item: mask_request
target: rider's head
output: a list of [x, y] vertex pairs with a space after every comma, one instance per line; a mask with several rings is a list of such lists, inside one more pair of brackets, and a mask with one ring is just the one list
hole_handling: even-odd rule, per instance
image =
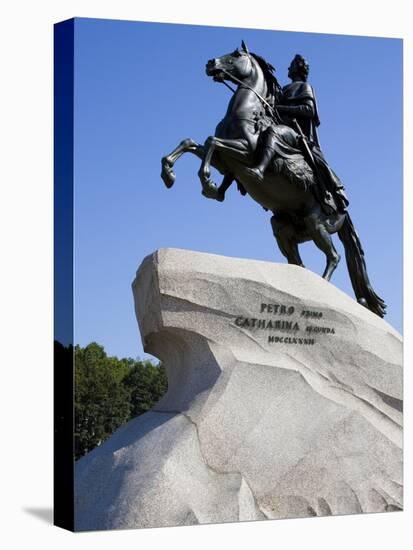
[[293, 80], [299, 80], [306, 81], [308, 77], [309, 71], [309, 65], [305, 58], [298, 54], [297, 54], [291, 62], [288, 71], [288, 76]]

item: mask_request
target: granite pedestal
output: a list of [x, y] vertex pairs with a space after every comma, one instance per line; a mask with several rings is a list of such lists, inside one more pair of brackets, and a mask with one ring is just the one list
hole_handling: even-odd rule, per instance
[[390, 325], [315, 273], [297, 266], [226, 257], [175, 249], [162, 249], [144, 259], [133, 284], [136, 313], [145, 351], [161, 359], [168, 372], [168, 391], [154, 409], [122, 426], [110, 439], [76, 463], [76, 528], [80, 530], [185, 525], [202, 523], [392, 511], [402, 509], [402, 338]]

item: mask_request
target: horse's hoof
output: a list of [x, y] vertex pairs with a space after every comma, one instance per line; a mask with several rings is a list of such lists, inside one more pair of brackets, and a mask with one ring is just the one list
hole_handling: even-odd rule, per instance
[[176, 177], [174, 172], [170, 166], [166, 161], [162, 161], [162, 168], [161, 177], [164, 183], [167, 188], [171, 188], [173, 186]]
[[206, 197], [207, 198], [219, 200], [218, 197], [218, 189], [216, 185], [210, 180], [207, 181], [203, 183], [202, 195]]
[[164, 183], [167, 188], [171, 188], [173, 186], [175, 179], [175, 175], [172, 171], [172, 173], [163, 173], [162, 172], [161, 177]]

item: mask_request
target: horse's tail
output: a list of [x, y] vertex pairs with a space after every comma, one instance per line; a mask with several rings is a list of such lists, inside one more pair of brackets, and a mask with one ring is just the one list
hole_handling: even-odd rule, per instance
[[382, 318], [385, 314], [386, 303], [374, 292], [368, 277], [367, 269], [364, 257], [364, 252], [358, 235], [355, 229], [348, 213], [347, 212], [342, 226], [338, 232], [338, 235], [344, 246], [347, 266], [352, 285], [354, 291], [358, 302], [366, 307]]

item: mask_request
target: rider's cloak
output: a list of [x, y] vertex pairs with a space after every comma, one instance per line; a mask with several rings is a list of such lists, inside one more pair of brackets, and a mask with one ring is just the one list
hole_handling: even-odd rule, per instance
[[295, 81], [283, 87], [280, 105], [288, 106], [293, 108], [288, 113], [281, 112], [281, 116], [290, 127], [292, 124], [292, 118], [296, 119], [308, 140], [319, 147], [319, 142], [317, 132], [317, 128], [320, 124], [316, 97], [312, 86], [307, 82]]

